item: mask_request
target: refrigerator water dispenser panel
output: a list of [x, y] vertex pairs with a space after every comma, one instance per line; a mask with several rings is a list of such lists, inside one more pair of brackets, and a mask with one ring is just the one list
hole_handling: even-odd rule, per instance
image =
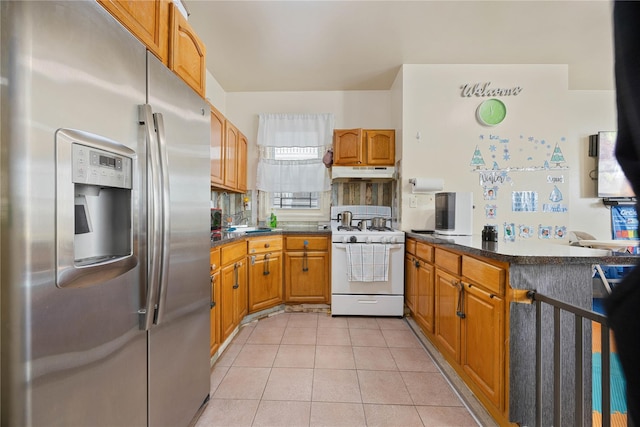
[[132, 190], [134, 151], [118, 143], [99, 136], [76, 130], [61, 129], [56, 132], [56, 255], [58, 270], [56, 283], [58, 287], [79, 287], [90, 286], [120, 275], [134, 267], [137, 263], [133, 248], [133, 227]]

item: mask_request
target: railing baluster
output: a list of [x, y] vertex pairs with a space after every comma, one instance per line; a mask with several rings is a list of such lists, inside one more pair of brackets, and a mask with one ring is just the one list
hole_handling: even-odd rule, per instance
[[542, 305], [541, 301], [537, 300], [534, 302], [536, 309], [536, 427], [542, 427], [542, 349], [542, 341], [541, 337], [542, 333]]
[[611, 423], [611, 405], [610, 398], [611, 394], [610, 379], [610, 352], [609, 329], [604, 323], [601, 327], [601, 378], [602, 384], [601, 388], [602, 400], [602, 427], [610, 427]]
[[611, 427], [611, 421], [610, 349], [609, 329], [606, 324], [607, 318], [601, 314], [551, 298], [533, 291], [529, 291], [528, 296], [533, 302], [536, 312], [536, 361], [535, 365], [536, 373], [536, 405], [535, 412], [536, 416], [535, 425], [539, 427], [543, 425], [543, 414], [544, 409], [542, 391], [543, 387], [542, 356], [542, 316], [543, 302], [554, 308], [553, 325], [553, 385], [554, 389], [553, 404], [553, 426], [562, 426], [562, 394], [561, 325], [562, 311], [573, 314], [575, 323], [574, 327], [575, 339], [575, 370], [574, 374], [575, 384], [575, 391], [574, 425], [578, 426], [591, 425], [592, 414], [585, 414], [585, 402], [584, 367], [585, 348], [583, 344], [584, 336], [584, 320], [591, 321], [601, 324], [601, 354], [602, 370], [601, 374], [602, 408], [602, 427]]
[[561, 426], [561, 394], [561, 367], [562, 369], [561, 360], [561, 349], [560, 308], [554, 306], [554, 426]]
[[583, 317], [575, 315], [574, 317], [575, 321], [575, 426], [584, 426], [584, 416], [583, 412], [584, 402], [583, 367]]

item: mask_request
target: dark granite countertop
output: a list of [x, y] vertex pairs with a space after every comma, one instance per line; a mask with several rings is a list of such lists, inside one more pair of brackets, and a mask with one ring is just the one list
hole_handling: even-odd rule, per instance
[[571, 246], [567, 243], [554, 243], [537, 239], [533, 239], [525, 241], [507, 242], [503, 241], [493, 242], [483, 242], [480, 235], [466, 236], [448, 236], [407, 232], [405, 236], [429, 243], [436, 244], [449, 249], [513, 264], [579, 264], [634, 265], [640, 261], [640, 256], [600, 249], [594, 249], [576, 246]]
[[316, 226], [283, 226], [285, 227], [273, 229], [272, 231], [262, 231], [258, 233], [233, 233], [232, 235], [223, 237], [221, 240], [211, 241], [211, 248], [219, 247], [225, 244], [250, 238], [255, 237], [279, 235], [322, 235], [331, 236], [331, 229], [320, 229]]

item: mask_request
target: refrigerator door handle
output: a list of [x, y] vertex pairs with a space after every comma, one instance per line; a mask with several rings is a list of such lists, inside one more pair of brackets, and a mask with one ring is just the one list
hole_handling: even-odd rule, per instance
[[158, 138], [157, 139], [160, 165], [159, 173], [160, 177], [160, 190], [162, 209], [162, 239], [160, 243], [160, 252], [159, 256], [160, 266], [159, 292], [154, 323], [158, 325], [161, 321], [165, 310], [169, 273], [169, 253], [170, 231], [170, 203], [169, 180], [168, 157], [165, 131], [163, 117], [161, 113], [154, 113], [153, 117]]
[[139, 123], [145, 126], [148, 158], [148, 170], [147, 174], [149, 199], [147, 205], [148, 236], [147, 275], [146, 306], [138, 312], [144, 316], [141, 320], [141, 329], [145, 331], [150, 329], [153, 323], [157, 307], [159, 288], [160, 265], [157, 261], [159, 256], [159, 245], [162, 240], [162, 214], [160, 194], [160, 165], [156, 132], [151, 106], [146, 104], [139, 106]]

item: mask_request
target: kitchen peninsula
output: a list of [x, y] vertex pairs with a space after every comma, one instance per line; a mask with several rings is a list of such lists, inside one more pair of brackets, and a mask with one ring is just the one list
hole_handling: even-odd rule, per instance
[[[439, 236], [407, 233], [406, 276], [406, 302], [416, 323], [427, 338], [437, 349], [499, 424], [517, 423], [527, 425], [535, 425], [535, 308], [526, 296], [527, 291], [532, 290], [586, 309], [592, 308], [592, 273], [594, 264], [623, 265], [637, 264], [638, 257], [626, 254], [618, 255], [606, 250], [584, 248], [535, 240], [515, 242], [483, 242], [479, 236]], [[563, 374], [562, 383], [568, 408], [563, 408], [563, 425], [573, 425], [573, 370], [570, 365], [574, 359], [574, 320], [562, 317], [561, 330]], [[583, 367], [585, 382], [584, 413], [591, 417], [591, 351], [585, 351]], [[552, 327], [545, 321], [554, 318], [550, 307], [544, 314], [542, 341], [545, 354], [551, 354], [554, 340]], [[546, 375], [542, 393], [550, 399], [544, 403], [545, 414], [552, 415], [552, 411], [548, 410], [553, 393], [552, 368], [545, 365]], [[584, 348], [591, 349], [591, 325], [585, 321]]]

